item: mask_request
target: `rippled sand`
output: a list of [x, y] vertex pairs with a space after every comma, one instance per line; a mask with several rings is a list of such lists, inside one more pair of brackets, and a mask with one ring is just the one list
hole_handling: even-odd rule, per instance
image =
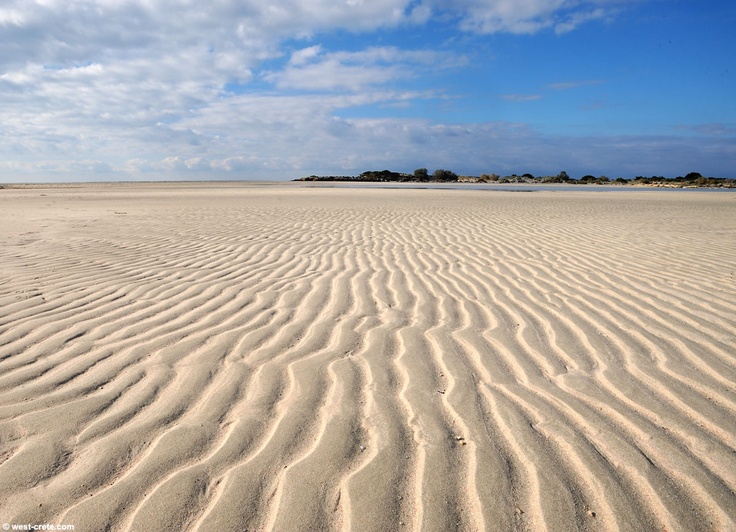
[[499, 530], [735, 530], [736, 518], [736, 193], [658, 191], [522, 193], [450, 190], [325, 189], [287, 184], [266, 186], [169, 184], [0, 189], [0, 521], [12, 523], [72, 523], [76, 530]]

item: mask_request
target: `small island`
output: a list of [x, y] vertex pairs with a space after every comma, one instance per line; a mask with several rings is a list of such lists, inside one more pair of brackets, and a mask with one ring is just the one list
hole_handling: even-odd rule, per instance
[[321, 176], [313, 175], [296, 179], [293, 181], [344, 182], [386, 182], [409, 183], [484, 183], [507, 184], [555, 184], [618, 185], [650, 186], [676, 188], [736, 188], [736, 179], [709, 177], [704, 176], [697, 172], [691, 172], [685, 175], [672, 178], [661, 176], [653, 176], [649, 177], [639, 176], [633, 179], [627, 179], [620, 177], [613, 179], [603, 176], [585, 175], [578, 179], [572, 178], [564, 170], [555, 175], [536, 176], [528, 173], [520, 175], [514, 174], [507, 176], [501, 176], [493, 173], [476, 176], [459, 175], [449, 170], [439, 168], [430, 174], [426, 168], [418, 168], [411, 174], [385, 170], [364, 172], [356, 176]]

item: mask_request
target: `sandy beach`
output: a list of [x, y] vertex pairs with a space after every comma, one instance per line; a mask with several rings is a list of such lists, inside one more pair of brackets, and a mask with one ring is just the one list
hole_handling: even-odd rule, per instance
[[76, 531], [397, 530], [736, 531], [736, 192], [629, 190], [620, 192], [351, 189], [289, 184], [128, 184], [0, 189], [0, 523], [71, 523]]

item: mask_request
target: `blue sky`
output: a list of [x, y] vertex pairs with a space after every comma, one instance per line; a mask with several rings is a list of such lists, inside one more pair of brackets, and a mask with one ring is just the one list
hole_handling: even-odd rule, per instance
[[410, 172], [419, 167], [450, 169], [460, 174], [515, 173], [623, 176], [652, 175], [678, 176], [693, 171], [720, 177], [736, 177], [736, 4], [723, 0], [299, 0], [188, 2], [181, 0], [6, 0], [0, 9], [0, 182], [189, 179], [289, 179], [312, 174], [356, 174], [373, 168]]

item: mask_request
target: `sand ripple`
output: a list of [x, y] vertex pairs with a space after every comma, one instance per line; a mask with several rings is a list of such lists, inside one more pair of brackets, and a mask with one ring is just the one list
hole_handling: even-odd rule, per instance
[[2, 190], [0, 244], [0, 521], [12, 523], [73, 523], [77, 530], [561, 530], [736, 530], [736, 222], [733, 194], [652, 192], [596, 193], [314, 189], [285, 186], [132, 186]]

